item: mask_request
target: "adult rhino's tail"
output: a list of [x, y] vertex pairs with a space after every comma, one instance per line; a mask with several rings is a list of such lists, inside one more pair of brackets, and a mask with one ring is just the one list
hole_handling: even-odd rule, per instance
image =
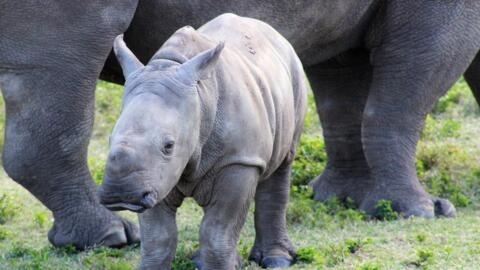
[[464, 77], [470, 88], [478, 104], [480, 105], [480, 51], [479, 51], [470, 65], [464, 74]]

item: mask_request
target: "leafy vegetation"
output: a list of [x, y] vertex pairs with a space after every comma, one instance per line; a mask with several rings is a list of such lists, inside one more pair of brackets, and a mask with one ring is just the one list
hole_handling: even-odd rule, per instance
[[9, 196], [10, 195], [4, 194], [0, 196], [0, 224], [3, 224], [12, 219], [16, 214], [18, 209], [19, 208], [15, 206], [14, 200]]
[[[297, 249], [297, 263], [291, 269], [347, 269], [368, 270], [391, 269], [476, 269], [480, 255], [480, 196], [480, 112], [464, 81], [460, 80], [437, 104], [427, 119], [418, 145], [416, 166], [421, 183], [435, 196], [447, 197], [457, 206], [459, 213], [457, 218], [428, 220], [418, 218], [398, 219], [388, 200], [377, 203], [378, 219], [373, 219], [355, 208], [352, 200], [340, 201], [334, 198], [324, 203], [314, 201], [312, 191], [307, 183], [324, 170], [326, 160], [325, 147], [311, 94], [308, 100], [309, 107], [305, 121], [305, 131], [301, 139], [292, 171], [292, 183], [290, 200], [287, 211], [287, 222], [290, 236]], [[137, 246], [120, 249], [99, 248], [77, 253], [73, 247], [53, 248], [48, 242], [46, 235], [53, 222], [51, 213], [26, 191], [9, 179], [4, 172], [0, 172], [1, 191], [0, 196], [0, 269], [134, 269], [138, 263], [140, 250]], [[96, 106], [95, 127], [89, 149], [88, 163], [96, 184], [102, 181], [108, 145], [108, 137], [121, 107], [121, 87], [99, 81], [96, 92]], [[203, 211], [189, 198], [180, 209], [177, 216], [179, 239], [173, 270], [194, 269], [189, 257], [198, 249], [198, 231]], [[238, 252], [244, 260], [244, 269], [260, 269], [256, 264], [246, 261], [255, 237], [252, 208], [238, 243]], [[121, 213], [129, 218], [135, 219], [135, 214]], [[0, 112], [0, 121], [4, 120], [4, 114]], [[4, 107], [0, 100], [0, 111]]]
[[384, 220], [389, 221], [397, 219], [399, 217], [398, 213], [393, 210], [391, 202], [387, 200], [379, 200], [376, 204], [376, 217], [381, 220]]
[[313, 246], [303, 246], [305, 247], [300, 247], [297, 251], [297, 261], [304, 263], [315, 264], [323, 265], [325, 261], [325, 260], [318, 249]]
[[327, 159], [325, 151], [325, 146], [323, 140], [319, 134], [303, 134], [300, 139], [299, 146], [298, 144], [295, 160], [292, 166], [292, 185], [296, 186], [307, 185], [311, 180], [322, 172], [325, 167]]

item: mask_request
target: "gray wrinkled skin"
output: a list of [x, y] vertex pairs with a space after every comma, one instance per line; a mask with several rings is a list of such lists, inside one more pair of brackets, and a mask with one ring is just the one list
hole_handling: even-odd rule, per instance
[[50, 241], [55, 245], [71, 244], [81, 247], [97, 244], [115, 245], [131, 242], [137, 238], [134, 227], [112, 215], [98, 203], [86, 163], [86, 153], [92, 125], [94, 86], [100, 72], [102, 79], [123, 84], [122, 72], [112, 54], [103, 66], [114, 38], [129, 26], [124, 39], [141, 61], [146, 62], [175, 30], [185, 25], [198, 26], [226, 11], [263, 20], [271, 25], [290, 41], [303, 63], [312, 85], [321, 119], [329, 161], [326, 170], [313, 183], [316, 199], [324, 200], [332, 196], [353, 198], [360, 208], [370, 214], [375, 214], [374, 204], [380, 199], [392, 200], [394, 208], [405, 216], [414, 215], [425, 217], [440, 215], [453, 216], [456, 210], [448, 201], [432, 197], [424, 191], [417, 179], [414, 163], [416, 143], [426, 115], [438, 98], [463, 74], [476, 97], [480, 101], [480, 25], [480, 2], [476, 0], [437, 1], [423, 0], [347, 0], [329, 1], [251, 0], [237, 1], [191, 0], [185, 1], [163, 0], [78, 1], [34, 0], [14, 1], [0, 0], [0, 85], [6, 104], [6, 132], [2, 158], [4, 169], [11, 178], [25, 187], [53, 212], [55, 223], [49, 234]]
[[0, 86], [6, 105], [6, 115], [5, 140], [2, 157], [2, 165], [9, 176], [28, 190], [53, 212], [54, 224], [47, 237], [54, 246], [73, 245], [79, 249], [100, 245], [121, 246], [139, 241], [139, 232], [137, 226], [113, 214], [100, 203], [86, 163], [88, 142], [92, 127], [95, 84], [115, 36], [125, 31], [132, 17], [137, 3], [129, 0], [81, 1], [0, 1]]
[[115, 40], [114, 50], [123, 69], [126, 80], [122, 111], [113, 131], [104, 182], [100, 188], [100, 201], [112, 210], [127, 209], [140, 213], [142, 250], [141, 269], [169, 269], [175, 252], [176, 240], [175, 211], [185, 197], [192, 196], [205, 211], [200, 230], [200, 247], [193, 259], [199, 269], [237, 269], [240, 263], [236, 250], [236, 244], [251, 200], [255, 197], [255, 217], [256, 241], [250, 257], [265, 267], [289, 266], [294, 260], [294, 252], [285, 230], [286, 204], [288, 200], [291, 164], [296, 144], [300, 135], [306, 104], [307, 81], [301, 63], [290, 44], [270, 26], [260, 21], [225, 13], [196, 30], [187, 26], [175, 32], [156, 53], [146, 66], [142, 65], [126, 46], [121, 37]]
[[[424, 191], [418, 180], [414, 163], [416, 144], [426, 115], [438, 99], [463, 73], [476, 97], [480, 91], [478, 60], [472, 62], [480, 47], [480, 1], [474, 0], [444, 1], [410, 0], [377, 1], [373, 0], [309, 1], [259, 1], [255, 0], [235, 1], [208, 1], [203, 0], [177, 1], [142, 0], [131, 25], [125, 35], [126, 42], [141, 61], [147, 61], [155, 51], [174, 30], [184, 25], [198, 26], [222, 12], [230, 12], [263, 20], [271, 25], [290, 41], [303, 63], [312, 87], [323, 129], [328, 159], [326, 170], [312, 182], [316, 200], [326, 200], [334, 195], [342, 199], [349, 197], [363, 210], [372, 215], [376, 214], [375, 203], [381, 199], [391, 200], [395, 210], [406, 216], [433, 217], [437, 215], [455, 216], [455, 208], [449, 201], [433, 197]], [[111, 56], [101, 76], [110, 81], [122, 82], [121, 71], [115, 67]]]

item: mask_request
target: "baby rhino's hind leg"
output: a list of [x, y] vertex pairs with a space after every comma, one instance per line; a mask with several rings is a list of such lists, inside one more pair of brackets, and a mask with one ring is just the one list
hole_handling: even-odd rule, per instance
[[286, 208], [288, 201], [290, 185], [291, 160], [284, 162], [270, 177], [260, 182], [257, 188], [255, 196], [255, 227], [256, 233], [255, 242], [250, 254], [249, 259], [254, 261], [261, 266], [270, 268], [277, 267], [285, 267], [290, 265], [294, 262], [295, 252], [290, 240], [287, 235], [286, 224]]

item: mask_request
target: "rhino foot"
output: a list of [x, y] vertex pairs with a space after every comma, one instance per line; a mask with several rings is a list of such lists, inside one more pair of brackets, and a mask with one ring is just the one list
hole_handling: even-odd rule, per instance
[[413, 216], [428, 218], [432, 218], [438, 216], [453, 217], [457, 214], [455, 208], [451, 202], [445, 199], [433, 197], [425, 192], [420, 188], [415, 189], [409, 189], [398, 191], [394, 193], [392, 191], [378, 190], [369, 194], [361, 204], [360, 208], [368, 214], [374, 216], [380, 216], [377, 207], [378, 200], [388, 200], [392, 203], [392, 207], [399, 215], [401, 217], [407, 218]]
[[456, 216], [456, 210], [454, 206], [449, 200], [441, 198], [434, 198], [435, 214], [435, 216], [454, 217]]
[[292, 265], [293, 263], [294, 262], [290, 259], [284, 257], [277, 256], [273, 256], [269, 257], [264, 257], [259, 265], [264, 268], [279, 268], [288, 267]]
[[262, 250], [257, 247], [253, 247], [248, 259], [255, 262], [263, 268], [277, 268], [288, 267], [295, 263], [295, 253], [292, 247], [287, 248], [281, 247], [272, 247], [268, 250]]
[[[195, 251], [192, 256], [191, 259], [194, 265], [195, 265], [195, 269], [201, 270], [206, 269], [212, 269], [208, 267], [207, 268], [207, 264], [204, 260], [201, 255], [200, 249], [196, 251]], [[243, 262], [240, 256], [239, 256], [238, 253], [235, 254], [236, 260], [234, 269], [241, 269], [243, 265]]]
[[321, 175], [317, 177], [309, 183], [314, 192], [314, 199], [320, 201], [326, 201], [334, 197], [343, 200], [350, 197], [355, 203], [361, 202], [373, 186], [373, 182], [370, 177], [368, 171], [363, 170], [359, 171], [352, 170], [343, 172], [330, 168], [326, 168]]
[[71, 245], [80, 250], [98, 246], [116, 247], [120, 247], [141, 242], [140, 238], [138, 226], [127, 220], [117, 216], [102, 206], [98, 205], [95, 209], [89, 209], [93, 211], [72, 211], [69, 216], [54, 214], [55, 218], [54, 224], [48, 234], [48, 238], [52, 245], [58, 247]]
[[360, 209], [372, 216], [379, 216], [376, 205], [380, 199], [388, 200], [392, 202], [393, 210], [399, 213], [401, 217], [406, 217], [415, 216], [429, 218], [440, 216], [451, 217], [455, 216], [455, 208], [452, 203], [445, 199], [433, 197], [424, 191], [420, 185], [402, 186], [396, 185], [396, 189], [391, 188], [387, 185], [382, 185], [382, 187], [375, 187], [368, 173], [359, 171], [343, 172], [328, 167], [324, 172], [310, 183], [314, 191], [314, 200], [325, 201], [335, 196], [341, 200], [349, 197], [358, 205]]

